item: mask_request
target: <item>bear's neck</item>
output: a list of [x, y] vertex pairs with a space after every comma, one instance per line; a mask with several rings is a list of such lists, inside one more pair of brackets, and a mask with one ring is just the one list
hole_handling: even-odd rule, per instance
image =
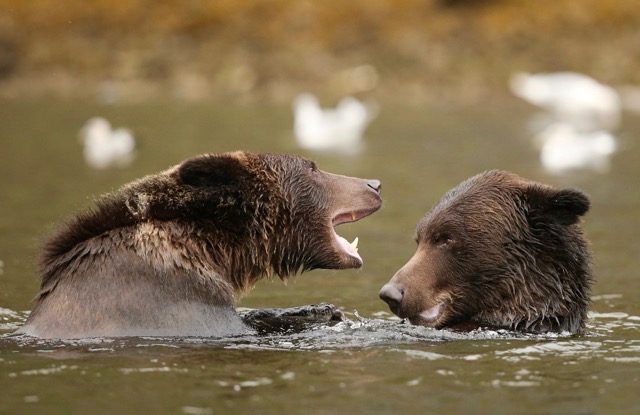
[[[560, 332], [580, 333], [584, 331], [587, 317], [588, 300], [579, 298], [566, 298], [557, 301], [553, 306], [553, 301], [549, 299], [532, 299], [528, 307], [522, 305], [502, 304], [493, 308], [489, 308], [473, 317], [472, 321], [481, 326], [533, 333]], [[546, 308], [541, 309], [540, 304], [546, 304]]]
[[177, 217], [176, 212], [183, 213], [163, 200], [140, 191], [133, 185], [119, 193], [105, 197], [98, 201], [95, 209], [79, 215], [69, 221], [45, 244], [41, 261], [43, 287], [54, 281], [57, 269], [64, 266], [71, 254], [95, 238], [116, 235], [130, 239], [126, 244], [131, 249], [145, 241], [150, 241], [152, 233], [164, 235], [155, 247], [145, 247], [139, 254], [147, 256], [150, 251], [159, 262], [164, 256], [179, 253], [180, 257], [193, 263], [177, 264], [188, 268], [192, 265], [200, 271], [206, 272], [211, 271], [228, 282], [238, 294], [245, 292], [264, 276], [271, 277], [276, 275], [283, 279], [298, 272], [303, 267], [304, 257], [297, 252], [303, 252], [300, 232], [288, 232], [292, 214], [283, 209], [275, 209], [271, 206], [260, 206], [265, 210], [273, 209], [281, 214], [268, 221], [258, 217], [270, 218], [272, 212], [250, 212], [248, 208], [240, 212], [241, 222], [250, 222], [250, 226], [225, 219], [229, 214], [228, 210], [214, 218], [194, 221], [183, 216]]

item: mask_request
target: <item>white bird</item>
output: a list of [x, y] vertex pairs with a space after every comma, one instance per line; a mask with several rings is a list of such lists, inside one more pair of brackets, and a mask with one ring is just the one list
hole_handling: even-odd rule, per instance
[[617, 150], [616, 138], [608, 131], [580, 132], [571, 124], [559, 122], [546, 127], [537, 137], [541, 145], [540, 159], [543, 166], [547, 171], [553, 174], [561, 174], [569, 170], [588, 169], [603, 173], [609, 169], [610, 156]]
[[90, 166], [96, 169], [104, 169], [112, 167], [117, 167], [121, 168], [129, 165], [135, 157], [135, 140], [131, 131], [125, 128], [120, 128], [113, 130], [110, 123], [105, 119], [101, 117], [96, 117], [88, 120], [80, 131], [80, 138], [84, 147], [83, 153], [86, 163]]
[[621, 99], [615, 89], [600, 83], [588, 76], [572, 72], [558, 72], [537, 74], [519, 73], [514, 75], [510, 81], [510, 88], [515, 95], [549, 112], [553, 120], [572, 124], [580, 132], [604, 130], [612, 131], [619, 127], [621, 115]]
[[335, 108], [327, 109], [321, 108], [316, 97], [308, 92], [295, 97], [294, 106], [294, 133], [299, 145], [306, 149], [320, 151], [334, 151], [353, 154], [361, 151], [361, 141], [364, 131], [372, 120], [377, 114], [376, 108], [369, 104], [364, 103], [352, 97], [344, 97]]

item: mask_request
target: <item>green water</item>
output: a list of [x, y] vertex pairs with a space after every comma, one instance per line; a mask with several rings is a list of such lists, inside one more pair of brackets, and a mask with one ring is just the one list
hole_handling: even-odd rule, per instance
[[[639, 153], [640, 119], [627, 115], [618, 135], [621, 147], [608, 174], [584, 172], [552, 177], [543, 171], [526, 127], [530, 108], [506, 99], [477, 108], [398, 108], [381, 103], [381, 113], [367, 132], [365, 150], [358, 156], [312, 154], [298, 149], [291, 132], [291, 108], [217, 102], [190, 104], [163, 101], [107, 107], [87, 101], [21, 100], [0, 102], [0, 316], [0, 333], [9, 333], [23, 320], [38, 286], [36, 265], [39, 242], [65, 217], [91, 203], [93, 197], [143, 175], [159, 171], [197, 153], [245, 150], [296, 153], [313, 158], [324, 171], [382, 180], [384, 207], [372, 217], [338, 229], [349, 241], [358, 235], [365, 264], [361, 270], [309, 272], [287, 282], [262, 281], [240, 304], [246, 307], [279, 307], [330, 301], [348, 312], [350, 322], [297, 335], [231, 339], [225, 341], [148, 339], [104, 340], [65, 343], [29, 341], [0, 337], [0, 413], [15, 414], [146, 413], [163, 414], [357, 414], [361, 413], [416, 414], [625, 414], [640, 413], [640, 291], [638, 238], [640, 231]], [[469, 176], [490, 168], [509, 169], [525, 177], [559, 186], [577, 186], [591, 195], [593, 207], [586, 217], [585, 228], [593, 246], [596, 278], [589, 335], [577, 337], [515, 337], [499, 333], [465, 336], [400, 325], [388, 315], [386, 305], [376, 297], [381, 286], [410, 258], [415, 248], [412, 240], [415, 223], [444, 192]], [[135, 164], [124, 170], [94, 171], [84, 165], [77, 133], [83, 122], [94, 115], [106, 116], [114, 125], [132, 128], [141, 145]]]

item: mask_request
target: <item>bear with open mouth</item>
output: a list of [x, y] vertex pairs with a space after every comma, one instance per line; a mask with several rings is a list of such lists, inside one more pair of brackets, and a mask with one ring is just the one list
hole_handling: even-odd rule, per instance
[[98, 200], [96, 207], [71, 219], [46, 242], [41, 262], [41, 286], [32, 312], [19, 332], [42, 338], [66, 338], [134, 336], [225, 336], [247, 332], [247, 327], [235, 310], [236, 300], [264, 276], [286, 278], [303, 270], [360, 268], [363, 262], [357, 250], [357, 239], [352, 244], [336, 233], [335, 226], [364, 218], [381, 208], [380, 182], [332, 174], [319, 170], [313, 162], [297, 156], [235, 152], [194, 157], [166, 171], [137, 180]]
[[416, 233], [417, 250], [413, 256], [380, 291], [380, 298], [386, 302], [394, 314], [417, 325], [465, 330], [481, 327], [498, 328], [536, 333], [549, 332], [581, 333], [585, 330], [592, 274], [588, 243], [580, 226], [580, 218], [589, 210], [590, 202], [586, 194], [574, 189], [558, 189], [522, 178], [512, 173], [495, 170], [474, 176], [448, 192], [418, 223]]

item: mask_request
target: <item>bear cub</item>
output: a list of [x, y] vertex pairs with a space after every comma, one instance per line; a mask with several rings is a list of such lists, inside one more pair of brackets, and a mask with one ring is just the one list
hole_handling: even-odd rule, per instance
[[585, 328], [592, 275], [588, 243], [579, 224], [580, 218], [589, 210], [590, 202], [586, 195], [575, 189], [559, 189], [524, 179], [512, 173], [494, 170], [474, 176], [448, 192], [418, 223], [416, 232], [417, 252], [380, 291], [380, 298], [387, 302], [392, 312], [414, 324], [438, 328], [472, 329], [479, 327], [501, 328], [535, 333], [552, 332], [582, 333]]
[[[338, 235], [334, 228], [340, 224], [357, 221], [381, 208], [380, 182], [331, 174], [319, 170], [313, 162], [297, 156], [235, 152], [194, 157], [166, 171], [137, 180], [100, 199], [95, 208], [73, 218], [46, 242], [41, 263], [41, 286], [32, 312], [19, 332], [43, 338], [72, 338], [114, 336], [224, 336], [244, 333], [249, 330], [235, 310], [236, 300], [264, 276], [285, 278], [302, 270], [359, 268], [363, 263], [356, 246]], [[327, 315], [327, 307], [320, 305], [320, 314]]]

